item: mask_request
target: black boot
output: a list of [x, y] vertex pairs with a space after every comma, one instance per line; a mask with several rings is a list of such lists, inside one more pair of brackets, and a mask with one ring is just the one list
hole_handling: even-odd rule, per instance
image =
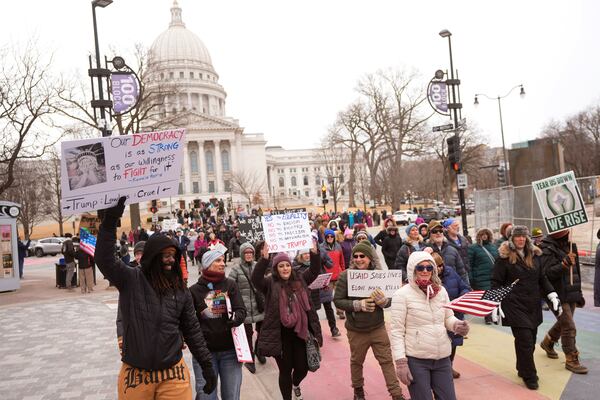
[[362, 387], [355, 387], [354, 390], [354, 396], [353, 400], [365, 400], [365, 395], [364, 388]]

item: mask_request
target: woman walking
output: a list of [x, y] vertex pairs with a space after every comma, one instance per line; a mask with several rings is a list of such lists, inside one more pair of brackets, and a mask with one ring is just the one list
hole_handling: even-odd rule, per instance
[[293, 270], [289, 257], [284, 253], [277, 254], [272, 260], [272, 275], [265, 277], [265, 272], [269, 265], [268, 245], [263, 247], [261, 253], [261, 258], [257, 263], [251, 276], [252, 282], [257, 289], [265, 294], [265, 314], [258, 341], [258, 350], [262, 355], [275, 357], [279, 370], [279, 388], [284, 400], [292, 400], [292, 390], [296, 400], [302, 400], [301, 390], [299, 385], [308, 373], [308, 366], [306, 342], [312, 335], [322, 347], [322, 336], [318, 316], [309, 299], [310, 294], [308, 286], [319, 274], [321, 267], [321, 261], [316, 242], [313, 242], [313, 247], [310, 252], [310, 268], [302, 273], [297, 273]]
[[[468, 254], [470, 268], [469, 275], [469, 282], [474, 290], [487, 290], [491, 289], [491, 276], [494, 265], [498, 256], [498, 248], [492, 243], [493, 235], [490, 229], [484, 228], [478, 231], [476, 235], [476, 243], [469, 247]], [[485, 317], [485, 323], [489, 325], [493, 322], [490, 314]]]
[[465, 321], [461, 321], [455, 317], [452, 310], [442, 307], [449, 302], [448, 294], [443, 286], [437, 273], [433, 273], [437, 266], [431, 255], [423, 250], [411, 253], [407, 264], [408, 284], [397, 290], [392, 299], [391, 322], [391, 341], [396, 367], [396, 372], [402, 383], [407, 385], [412, 399], [417, 400], [431, 399], [433, 394], [437, 400], [455, 400], [456, 396], [453, 381], [451, 356], [451, 341], [447, 334], [447, 330], [464, 337], [469, 332], [469, 324]]

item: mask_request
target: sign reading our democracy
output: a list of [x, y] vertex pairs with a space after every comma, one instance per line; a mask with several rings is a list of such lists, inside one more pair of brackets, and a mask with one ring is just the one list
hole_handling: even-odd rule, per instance
[[573, 171], [570, 171], [565, 173], [553, 176], [540, 180], [532, 182], [532, 187], [535, 193], [540, 210], [543, 217], [546, 228], [549, 234], [567, 229], [588, 222], [588, 218], [583, 200]]
[[290, 212], [282, 214], [266, 215], [262, 217], [262, 222], [265, 240], [269, 248], [269, 253], [272, 253], [312, 248], [312, 237], [308, 219], [308, 213], [304, 211], [299, 212]]
[[347, 269], [348, 285], [348, 295], [352, 297], [369, 297], [373, 291], [379, 288], [385, 293], [386, 297], [392, 297], [396, 290], [400, 289], [402, 285], [402, 270], [369, 270]]
[[165, 131], [143, 133], [61, 142], [61, 183], [62, 193], [61, 204], [63, 214], [67, 215], [108, 208], [116, 204], [119, 198], [123, 196], [127, 197], [126, 204], [135, 203], [176, 195], [178, 189], [185, 132], [184, 128]]

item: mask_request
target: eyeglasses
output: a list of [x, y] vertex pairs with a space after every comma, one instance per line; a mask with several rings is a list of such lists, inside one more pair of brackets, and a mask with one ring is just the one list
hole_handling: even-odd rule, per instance
[[422, 272], [426, 270], [426, 271], [431, 272], [433, 271], [433, 266], [429, 265], [425, 266], [421, 265], [417, 265], [415, 268], [417, 271]]
[[365, 258], [366, 258], [366, 255], [362, 254], [354, 254], [353, 257], [355, 259], [362, 258], [360, 259]]
[[441, 229], [435, 229], [430, 231], [432, 232], [430, 233], [435, 234], [439, 234], [443, 233], [443, 230]]

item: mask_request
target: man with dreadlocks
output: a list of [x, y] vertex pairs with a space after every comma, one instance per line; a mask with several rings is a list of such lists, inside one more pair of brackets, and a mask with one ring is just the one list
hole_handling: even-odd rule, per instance
[[123, 329], [122, 365], [118, 379], [118, 399], [192, 399], [192, 392], [189, 370], [182, 356], [183, 339], [196, 360], [200, 363], [206, 384], [203, 389], [205, 393], [213, 392], [217, 382], [212, 366], [211, 355], [207, 348], [199, 323], [196, 317], [192, 298], [184, 283], [180, 266], [181, 253], [172, 240], [160, 234], [152, 235], [145, 244], [140, 268], [131, 268], [114, 256], [117, 223], [124, 210], [125, 197], [121, 197], [117, 205], [102, 212], [103, 216], [98, 235], [95, 255], [98, 268], [119, 290]]

